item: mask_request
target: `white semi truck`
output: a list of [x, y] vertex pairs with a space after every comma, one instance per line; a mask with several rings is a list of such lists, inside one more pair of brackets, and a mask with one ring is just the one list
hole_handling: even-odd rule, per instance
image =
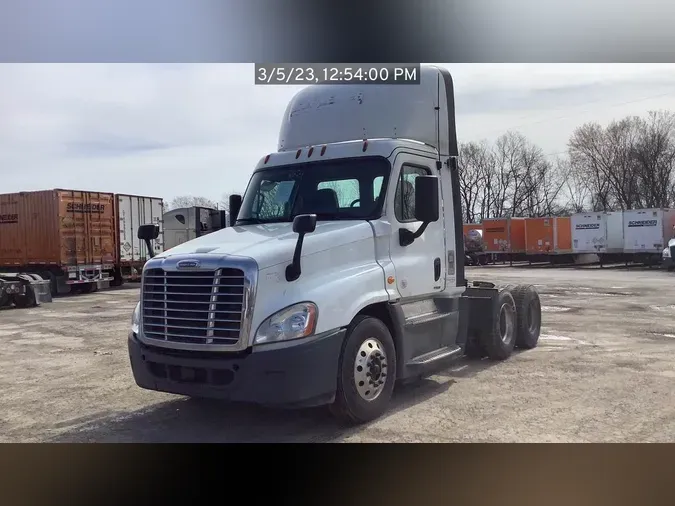
[[[542, 322], [539, 296], [533, 286], [466, 283], [452, 77], [446, 70], [423, 65], [420, 85], [316, 85], [303, 89], [289, 102], [281, 127], [277, 152], [262, 156], [243, 196], [230, 199], [233, 226], [181, 244], [145, 263], [140, 301], [134, 312], [127, 343], [135, 382], [146, 389], [185, 395], [290, 407], [329, 405], [334, 414], [355, 424], [375, 419], [386, 411], [395, 383], [418, 379], [448, 367], [450, 361], [467, 354], [505, 360], [516, 346], [525, 349], [536, 347]], [[139, 227], [138, 237], [150, 242], [158, 232], [156, 225]]]

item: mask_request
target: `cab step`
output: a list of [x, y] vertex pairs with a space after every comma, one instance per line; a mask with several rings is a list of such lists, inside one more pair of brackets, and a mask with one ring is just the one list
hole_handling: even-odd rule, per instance
[[441, 348], [418, 356], [409, 361], [406, 365], [411, 366], [420, 366], [429, 364], [440, 360], [458, 356], [462, 354], [462, 347], [455, 345], [447, 347]]

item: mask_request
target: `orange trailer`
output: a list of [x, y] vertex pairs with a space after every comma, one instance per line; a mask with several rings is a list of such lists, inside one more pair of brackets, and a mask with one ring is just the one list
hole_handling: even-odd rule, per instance
[[525, 218], [526, 238], [526, 248], [528, 254], [568, 254], [572, 252], [571, 226], [571, 217], [542, 217], [540, 218]]
[[525, 218], [526, 251], [528, 255], [549, 254], [553, 251], [555, 242], [554, 237], [554, 219], [551, 217], [544, 217], [540, 218]]
[[572, 253], [572, 240], [571, 217], [554, 217], [554, 254], [567, 254]]
[[525, 220], [522, 218], [493, 218], [483, 220], [483, 230], [486, 253], [522, 253], [526, 251], [525, 230]]

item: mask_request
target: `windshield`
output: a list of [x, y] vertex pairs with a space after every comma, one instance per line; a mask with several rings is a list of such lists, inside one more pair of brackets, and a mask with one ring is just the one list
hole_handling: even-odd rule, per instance
[[379, 157], [368, 158], [364, 157], [338, 160], [329, 160], [271, 168], [256, 171], [252, 177], [243, 200], [237, 221], [239, 225], [255, 223], [290, 222], [298, 214], [316, 214], [318, 220], [353, 220], [374, 219], [381, 216], [390, 166], [386, 159]]

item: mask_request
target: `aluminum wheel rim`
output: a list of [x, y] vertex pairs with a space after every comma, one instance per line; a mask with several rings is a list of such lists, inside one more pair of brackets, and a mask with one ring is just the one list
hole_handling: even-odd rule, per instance
[[503, 342], [508, 345], [513, 337], [513, 312], [512, 308], [509, 304], [505, 303], [500, 307], [499, 319], [499, 323], [500, 337]]
[[374, 401], [382, 392], [387, 379], [388, 360], [384, 349], [380, 341], [372, 337], [365, 340], [358, 349], [354, 365], [354, 378], [356, 390], [360, 397], [367, 401]]

